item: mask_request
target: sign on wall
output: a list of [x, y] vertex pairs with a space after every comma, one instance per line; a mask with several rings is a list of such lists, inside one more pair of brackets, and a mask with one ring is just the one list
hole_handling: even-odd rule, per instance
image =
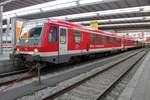
[[98, 29], [99, 25], [98, 26], [98, 21], [92, 21], [90, 24], [90, 26], [95, 28]]
[[17, 20], [16, 23], [16, 41], [19, 41], [20, 34], [23, 23], [23, 21], [21, 21]]

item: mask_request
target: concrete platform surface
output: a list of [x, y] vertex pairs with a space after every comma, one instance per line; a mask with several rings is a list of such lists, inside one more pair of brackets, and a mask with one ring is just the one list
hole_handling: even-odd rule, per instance
[[150, 52], [149, 52], [146, 57], [144, 61], [143, 61], [141, 65], [133, 77], [130, 81], [127, 86], [122, 93], [118, 99], [119, 100], [150, 100]]
[[7, 62], [9, 59], [9, 54], [13, 52], [12, 51], [11, 49], [5, 50], [7, 49], [3, 49], [3, 53], [4, 54], [0, 55], [0, 62], [2, 62], [6, 60]]
[[0, 56], [0, 62], [7, 60], [9, 60], [9, 53], [5, 53], [1, 55]]

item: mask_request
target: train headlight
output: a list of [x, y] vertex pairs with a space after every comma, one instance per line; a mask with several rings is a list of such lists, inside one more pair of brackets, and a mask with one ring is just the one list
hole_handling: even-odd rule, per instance
[[18, 53], [20, 50], [18, 47], [17, 49]]
[[27, 39], [25, 40], [26, 44], [29, 40]]
[[37, 53], [38, 51], [38, 49], [34, 49], [34, 52]]

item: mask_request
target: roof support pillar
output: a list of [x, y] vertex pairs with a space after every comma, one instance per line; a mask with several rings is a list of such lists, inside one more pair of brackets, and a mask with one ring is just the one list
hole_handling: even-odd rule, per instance
[[2, 46], [3, 42], [2, 41], [3, 31], [2, 27], [3, 23], [3, 6], [0, 6], [0, 55], [4, 54], [3, 53], [3, 47]]
[[7, 18], [7, 27], [5, 35], [6, 35], [6, 41], [11, 41], [9, 40], [8, 39], [8, 38], [10, 34], [10, 18]]
[[11, 31], [12, 37], [11, 35], [12, 39], [13, 49], [13, 52], [15, 52], [16, 40], [16, 18], [14, 17], [12, 18], [11, 19]]

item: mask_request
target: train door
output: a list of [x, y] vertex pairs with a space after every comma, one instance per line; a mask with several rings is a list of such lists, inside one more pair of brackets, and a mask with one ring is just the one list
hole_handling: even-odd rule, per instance
[[67, 47], [68, 41], [68, 28], [63, 26], [60, 26], [59, 29], [59, 62], [67, 62], [69, 58], [67, 60], [67, 56], [66, 56], [68, 52], [68, 45]]
[[[46, 32], [48, 33], [44, 33], [47, 35], [43, 35], [43, 39], [41, 43], [43, 44], [40, 44], [45, 46], [44, 50], [45, 49], [49, 54], [44, 56], [51, 56], [47, 59], [49, 62], [58, 63], [59, 60], [58, 55], [58, 49], [59, 51], [58, 46], [58, 37], [59, 29], [58, 25], [50, 23], [49, 24], [48, 22], [47, 27], [44, 27], [48, 30]], [[46, 42], [44, 39], [45, 39], [49, 40]]]

